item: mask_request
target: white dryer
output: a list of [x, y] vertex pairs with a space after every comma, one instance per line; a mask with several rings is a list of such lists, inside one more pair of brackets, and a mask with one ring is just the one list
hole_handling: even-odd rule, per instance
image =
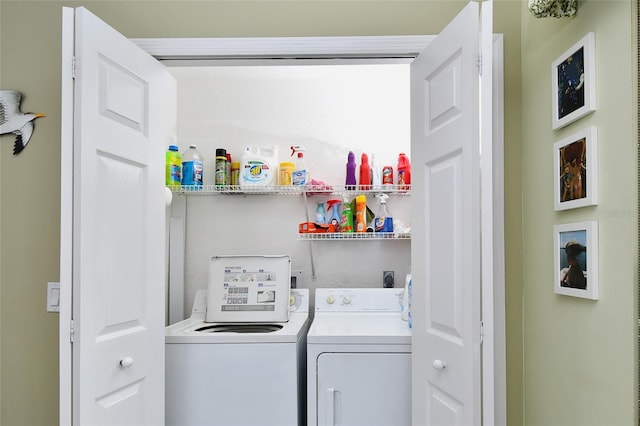
[[307, 336], [307, 370], [308, 426], [327, 425], [398, 426], [411, 425], [411, 332], [407, 322], [401, 319], [403, 289], [371, 288], [331, 288], [315, 290], [315, 315]]
[[[286, 288], [273, 287], [261, 282], [261, 278], [248, 280], [210, 280], [209, 288], [198, 292], [190, 318], [167, 327], [165, 332], [166, 398], [166, 426], [222, 425], [252, 426], [259, 425], [288, 426], [304, 425], [306, 415], [306, 335], [309, 325], [309, 289], [289, 290], [290, 276], [279, 272], [263, 279], [280, 283], [282, 277], [286, 275]], [[279, 317], [283, 316], [276, 307], [266, 309], [285, 295], [288, 306], [284, 321], [264, 321], [269, 317], [262, 314], [269, 311]], [[232, 313], [235, 322], [208, 322], [212, 308], [217, 306], [218, 311]], [[238, 322], [238, 312], [250, 311], [252, 305], [259, 306], [258, 312], [250, 312], [251, 316], [260, 315], [260, 322]], [[211, 288], [224, 282], [224, 296]], [[221, 303], [211, 301], [212, 297], [220, 297]], [[277, 266], [265, 268], [271, 271], [279, 271]], [[223, 269], [228, 270], [229, 262], [224, 262]], [[246, 263], [245, 259], [234, 259]], [[212, 278], [220, 274], [211, 273]]]

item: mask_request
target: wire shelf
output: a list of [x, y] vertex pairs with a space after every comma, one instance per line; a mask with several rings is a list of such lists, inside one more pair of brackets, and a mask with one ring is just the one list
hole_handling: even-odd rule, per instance
[[320, 240], [336, 241], [355, 240], [411, 240], [411, 233], [386, 233], [362, 232], [358, 233], [354, 232], [352, 233], [298, 233], [298, 240], [309, 240], [313, 241]]
[[187, 195], [212, 195], [225, 194], [248, 195], [254, 194], [273, 195], [294, 196], [306, 194], [307, 196], [320, 195], [338, 195], [377, 194], [381, 193], [399, 195], [410, 195], [411, 191], [410, 186], [391, 185], [387, 185], [377, 188], [354, 188], [334, 187], [326, 185], [282, 186], [250, 186], [228, 185], [206, 185], [202, 186], [167, 186], [171, 191], [175, 193]]

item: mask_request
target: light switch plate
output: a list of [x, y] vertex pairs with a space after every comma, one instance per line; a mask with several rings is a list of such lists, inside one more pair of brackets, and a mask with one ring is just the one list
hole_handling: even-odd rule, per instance
[[60, 282], [47, 282], [47, 312], [60, 312]]

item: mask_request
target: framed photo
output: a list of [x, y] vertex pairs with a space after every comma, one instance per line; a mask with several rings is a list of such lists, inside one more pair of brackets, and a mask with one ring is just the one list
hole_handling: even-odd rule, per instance
[[555, 293], [564, 295], [597, 300], [599, 296], [598, 285], [598, 225], [596, 221], [588, 221], [554, 226], [554, 254], [555, 280], [554, 287]]
[[598, 203], [597, 188], [597, 127], [592, 126], [557, 142], [554, 145], [554, 207], [556, 211], [594, 205]]
[[595, 32], [590, 32], [552, 63], [552, 98], [553, 102], [552, 111], [552, 129], [558, 129], [594, 111], [596, 107], [595, 72]]

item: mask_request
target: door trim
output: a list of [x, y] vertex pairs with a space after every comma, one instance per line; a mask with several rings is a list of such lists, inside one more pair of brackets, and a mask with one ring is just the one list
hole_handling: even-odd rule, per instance
[[203, 59], [211, 60], [276, 59], [304, 59], [351, 58], [355, 59], [396, 58], [414, 58], [436, 37], [429, 35], [418, 36], [365, 36], [343, 37], [274, 37], [252, 38], [140, 38], [131, 40], [153, 56], [160, 60], [192, 60]]

